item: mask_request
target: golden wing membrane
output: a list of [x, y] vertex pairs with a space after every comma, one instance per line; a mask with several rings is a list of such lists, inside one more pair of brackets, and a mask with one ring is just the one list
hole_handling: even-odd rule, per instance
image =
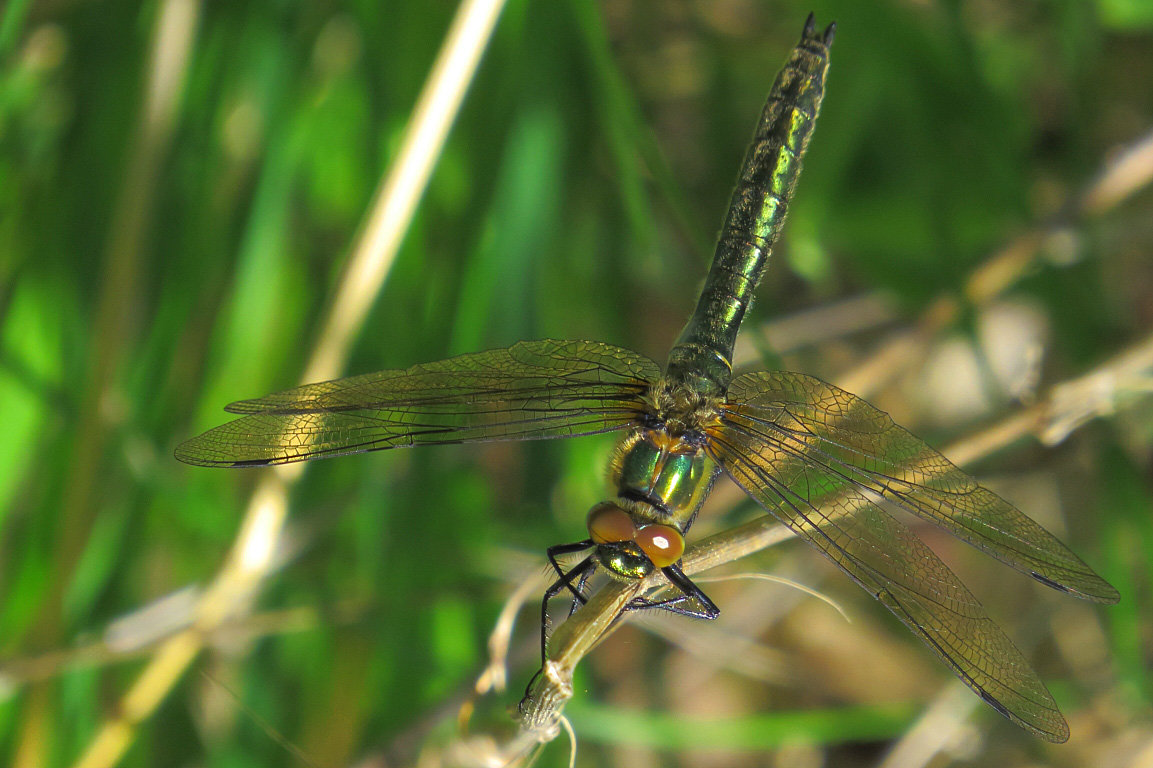
[[616, 430], [633, 424], [643, 409], [643, 396], [660, 374], [657, 364], [631, 351], [597, 342], [540, 340], [415, 366], [307, 385], [264, 397], [233, 403], [226, 409], [243, 417], [213, 429], [178, 446], [175, 457], [187, 463], [208, 466], [250, 466], [287, 463], [351, 453], [417, 445], [567, 437]]
[[788, 372], [758, 372], [739, 377], [732, 386], [724, 416], [725, 423], [780, 450], [806, 456], [809, 462], [828, 474], [846, 479], [895, 503], [1047, 585], [1096, 602], [1116, 603], [1120, 594], [1053, 535], [1003, 499], [981, 485], [919, 439], [896, 424], [887, 414], [854, 395], [809, 376]]
[[813, 545], [884, 605], [928, 645], [974, 691], [1012, 721], [1047, 740], [1059, 742], [1068, 739], [1068, 728], [1051, 695], [1016, 647], [945, 564], [903, 524], [881, 509], [851, 482], [832, 482], [788, 448], [771, 444], [738, 428], [721, 427], [711, 437], [711, 453], [737, 484], [801, 538]]
[[1117, 592], [1043, 528], [986, 489], [867, 402], [812, 377], [788, 372], [761, 372], [742, 376], [733, 383], [719, 423], [708, 430], [710, 454], [748, 494], [852, 577], [929, 645], [966, 684], [1013, 722], [1050, 741], [1065, 741], [1069, 731], [1051, 696], [1021, 654], [945, 564], [904, 525], [878, 506], [888, 500], [934, 523], [1048, 585], [1100, 602], [1116, 602]]

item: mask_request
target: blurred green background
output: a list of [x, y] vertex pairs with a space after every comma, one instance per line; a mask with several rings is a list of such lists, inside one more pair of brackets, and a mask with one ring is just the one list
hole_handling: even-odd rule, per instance
[[[348, 373], [394, 368], [537, 337], [602, 339], [662, 359], [694, 302], [755, 116], [808, 11], [839, 24], [823, 111], [784, 235], [745, 331], [761, 355], [835, 382], [872, 358], [941, 296], [962, 298], [967, 279], [998, 249], [1047, 222], [1050, 236], [994, 302], [964, 302], [869, 393], [871, 399], [938, 447], [992, 424], [1146, 339], [1153, 316], [1153, 194], [1146, 190], [1086, 217], [1069, 207], [1110, 159], [1153, 127], [1153, 4], [1145, 0], [1047, 1], [513, 0], [507, 6], [386, 285], [355, 346]], [[69, 766], [84, 753], [156, 646], [143, 632], [161, 620], [113, 623], [164, 596], [211, 581], [228, 552], [256, 473], [185, 467], [171, 458], [175, 443], [224, 420], [225, 403], [296, 385], [330, 294], [456, 8], [450, 1], [187, 3], [190, 52], [168, 131], [147, 131], [143, 110], [160, 4], [9, 1], [0, 12], [0, 537], [0, 763]], [[229, 625], [137, 731], [123, 765], [297, 765], [284, 740], [320, 766], [433, 764], [485, 659], [485, 640], [514, 585], [542, 569], [545, 546], [581, 538], [585, 511], [602, 496], [610, 438], [398, 451], [317, 463], [294, 490], [285, 557], [248, 616]], [[801, 544], [786, 544], [763, 566], [822, 588], [844, 604], [854, 623], [782, 586], [710, 586], [724, 613], [718, 627], [658, 616], [618, 632], [584, 663], [571, 714], [582, 765], [875, 766], [953, 678], [878, 606]], [[1041, 744], [982, 705], [933, 765], [1148, 765], [1153, 744], [1150, 703], [1153, 409], [1138, 391], [1054, 447], [1026, 437], [970, 469], [1062, 537], [1124, 594], [1120, 606], [1100, 610], [1046, 590], [933, 531], [923, 532], [1034, 660], [1072, 724], [1068, 746]], [[497, 720], [536, 668], [536, 606], [531, 601], [514, 633], [510, 689], [490, 705]], [[753, 509], [723, 488], [701, 533]], [[564, 739], [545, 750], [540, 765], [565, 765]], [[844, 330], [826, 312], [858, 298]]]

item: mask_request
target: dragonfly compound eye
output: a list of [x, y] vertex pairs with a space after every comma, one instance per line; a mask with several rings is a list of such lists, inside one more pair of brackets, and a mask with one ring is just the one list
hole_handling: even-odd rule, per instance
[[681, 557], [685, 548], [684, 539], [678, 530], [670, 526], [658, 524], [653, 524], [640, 529], [635, 536], [636, 543], [657, 568], [664, 568], [675, 564]]
[[588, 516], [588, 530], [593, 541], [597, 544], [615, 543], [619, 542], [632, 541], [638, 532], [630, 515], [615, 505], [609, 502], [603, 502], [593, 507]]

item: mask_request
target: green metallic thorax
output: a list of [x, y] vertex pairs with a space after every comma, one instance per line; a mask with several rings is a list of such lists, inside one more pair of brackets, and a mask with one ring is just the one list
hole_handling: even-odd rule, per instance
[[710, 396], [723, 397], [731, 380], [733, 352], [737, 332], [767, 264], [768, 257], [785, 220], [788, 203], [801, 170], [801, 163], [823, 99], [828, 61], [828, 45], [818, 36], [803, 38], [775, 80], [740, 174], [699, 303], [671, 352], [667, 368], [667, 377]]
[[[658, 523], [674, 527], [683, 534], [689, 529], [719, 473], [719, 467], [706, 455], [704, 448], [658, 427], [654, 429], [642, 429], [632, 433], [618, 444], [611, 466], [610, 479], [618, 492], [614, 504], [629, 514], [637, 524]], [[654, 566], [633, 543], [599, 545], [597, 552], [598, 560], [612, 577], [625, 580], [643, 579], [653, 572]]]
[[612, 468], [612, 476], [617, 489], [618, 503], [636, 519], [673, 525], [684, 534], [706, 497], [718, 468], [706, 455], [703, 447], [695, 447], [662, 431], [642, 430], [627, 437], [619, 444]]

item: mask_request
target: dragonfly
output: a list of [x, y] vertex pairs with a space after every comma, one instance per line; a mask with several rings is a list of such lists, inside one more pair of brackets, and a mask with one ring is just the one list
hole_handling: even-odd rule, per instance
[[[738, 178], [699, 301], [663, 367], [634, 351], [592, 340], [537, 340], [419, 365], [307, 385], [226, 406], [238, 418], [179, 445], [175, 458], [193, 465], [248, 468], [410, 446], [572, 437], [622, 431], [609, 468], [615, 496], [594, 506], [587, 516], [587, 537], [546, 550], [557, 577], [542, 603], [542, 654], [546, 641], [548, 600], [566, 591], [583, 604], [590, 577], [599, 571], [626, 583], [663, 573], [673, 596], [633, 598], [624, 611], [654, 609], [714, 620], [721, 610], [681, 569], [686, 536], [719, 475], [725, 474], [771, 515], [840, 568], [918, 636], [968, 686], [1004, 717], [1046, 741], [1065, 742], [1070, 731], [1052, 696], [1018, 649], [958, 578], [886, 505], [901, 507], [1052, 588], [1095, 602], [1115, 603], [1119, 593], [1049, 532], [860, 397], [800, 372], [762, 371], [733, 376], [735, 338], [783, 225], [822, 102], [835, 24], [819, 31], [811, 13], [799, 41], [774, 80]], [[577, 553], [588, 554], [569, 569], [562, 563]]]

